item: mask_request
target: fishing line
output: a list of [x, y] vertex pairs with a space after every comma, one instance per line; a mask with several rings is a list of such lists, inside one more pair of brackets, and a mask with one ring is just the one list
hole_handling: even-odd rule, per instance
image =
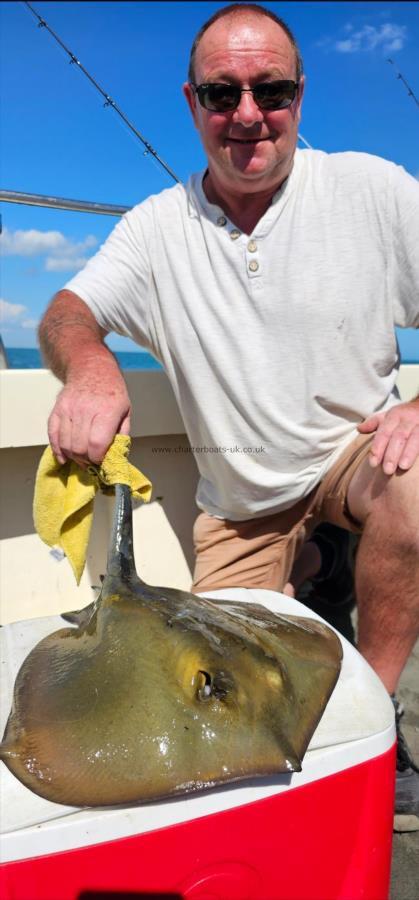
[[24, 5], [28, 8], [38, 21], [38, 27], [46, 29], [65, 52], [70, 59], [70, 64], [74, 64], [87, 78], [94, 87], [101, 95], [105, 100], [104, 107], [112, 107], [128, 128], [143, 145], [145, 147], [144, 156], [148, 155], [162, 166], [175, 182], [180, 182], [176, 175], [151, 145], [130, 121], [114, 100], [110, 96], [97, 82], [72, 52], [52, 29], [48, 24], [36, 11], [27, 0], [23, 0]]
[[397, 74], [396, 76], [398, 80], [401, 80], [405, 86], [407, 90], [408, 95], [412, 97], [417, 106], [419, 106], [419, 100], [415, 95], [412, 89], [404, 77], [402, 73], [398, 71], [392, 59], [388, 58], [387, 61], [390, 64], [394, 66]]
[[313, 149], [312, 145], [307, 141], [301, 133], [298, 133], [298, 139], [309, 149]]

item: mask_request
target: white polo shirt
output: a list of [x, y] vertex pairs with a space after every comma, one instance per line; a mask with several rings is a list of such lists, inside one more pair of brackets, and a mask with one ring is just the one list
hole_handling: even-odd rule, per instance
[[289, 507], [311, 491], [356, 432], [356, 424], [375, 410], [382, 410], [397, 402], [398, 349], [393, 326], [419, 327], [419, 183], [400, 167], [376, 157], [351, 152], [329, 155], [319, 151], [297, 150], [291, 174], [250, 236], [241, 232], [219, 207], [208, 202], [202, 188], [203, 173], [192, 176], [186, 186], [178, 185], [146, 200], [123, 217], [100, 250], [66, 286], [85, 301], [102, 327], [130, 337], [160, 359], [172, 384], [201, 476], [197, 497], [198, 506], [214, 516], [239, 520], [276, 512]]

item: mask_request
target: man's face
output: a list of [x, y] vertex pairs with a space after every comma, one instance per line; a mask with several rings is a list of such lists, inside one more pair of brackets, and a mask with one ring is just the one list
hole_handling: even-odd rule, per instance
[[[185, 83], [184, 91], [207, 155], [210, 173], [220, 186], [240, 192], [251, 193], [274, 188], [289, 174], [296, 145], [302, 95], [302, 89], [289, 108], [270, 112], [259, 109], [251, 93], [243, 93], [237, 110], [222, 113], [209, 111], [203, 108], [189, 85]], [[217, 21], [205, 32], [197, 48], [195, 68], [195, 83], [224, 82], [251, 89], [257, 83], [276, 80], [296, 80], [296, 62], [294, 49], [284, 31], [270, 18], [259, 16], [229, 17]]]

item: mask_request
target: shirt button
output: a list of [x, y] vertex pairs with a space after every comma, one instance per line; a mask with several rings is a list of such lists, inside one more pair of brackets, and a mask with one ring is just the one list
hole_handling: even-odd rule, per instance
[[250, 240], [247, 246], [248, 250], [253, 253], [254, 252], [257, 250], [257, 245], [256, 241], [252, 239], [253, 240]]
[[256, 260], [252, 260], [249, 264], [249, 270], [252, 272], [256, 272], [259, 268], [259, 264]]
[[219, 216], [217, 220], [217, 225], [220, 226], [225, 226], [227, 223], [227, 219], [223, 216]]
[[230, 232], [230, 236], [232, 240], [237, 240], [240, 236], [240, 231], [236, 229], [235, 229]]

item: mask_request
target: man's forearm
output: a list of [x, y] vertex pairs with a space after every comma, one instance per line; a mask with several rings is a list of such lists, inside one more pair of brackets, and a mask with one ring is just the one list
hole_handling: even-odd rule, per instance
[[96, 463], [101, 462], [116, 433], [129, 434], [130, 420], [130, 402], [125, 382], [115, 357], [104, 343], [105, 332], [98, 324], [86, 304], [76, 295], [68, 291], [62, 291], [57, 294], [47, 311], [39, 329], [40, 345], [46, 361], [53, 371], [65, 384], [58, 396], [48, 421], [48, 433], [51, 446], [58, 461], [63, 464], [69, 457], [82, 465], [90, 461]]
[[89, 308], [75, 293], [63, 290], [56, 295], [44, 316], [39, 329], [40, 346], [44, 359], [55, 375], [65, 382], [76, 372], [79, 376], [92, 362], [98, 369], [101, 365], [118, 368], [116, 361], [111, 352], [104, 343], [105, 331], [99, 326]]

